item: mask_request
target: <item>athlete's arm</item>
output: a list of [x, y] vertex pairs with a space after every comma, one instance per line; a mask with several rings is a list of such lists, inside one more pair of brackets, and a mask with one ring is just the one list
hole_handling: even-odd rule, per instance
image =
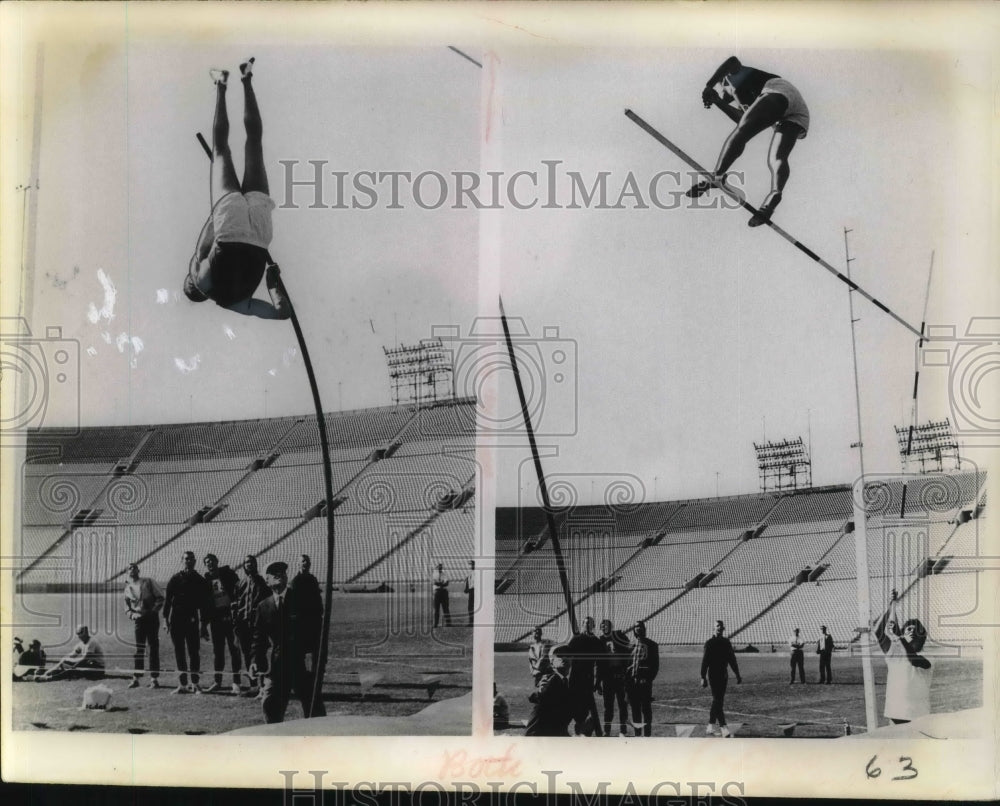
[[717, 68], [710, 79], [706, 83], [706, 88], [713, 88], [725, 76], [740, 69], [742, 66], [740, 62], [735, 56], [731, 56]]

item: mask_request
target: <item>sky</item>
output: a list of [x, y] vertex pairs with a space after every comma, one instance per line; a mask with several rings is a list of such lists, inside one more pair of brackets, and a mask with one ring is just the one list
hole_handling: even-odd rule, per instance
[[[193, 135], [210, 136], [214, 93], [207, 71], [255, 56], [267, 167], [275, 200], [273, 248], [310, 346], [325, 409], [344, 410], [391, 403], [382, 348], [427, 337], [441, 324], [457, 335], [458, 391], [481, 393], [486, 428], [517, 422], [517, 396], [497, 334], [496, 294], [502, 295], [516, 335], [547, 476], [574, 487], [580, 503], [598, 503], [614, 491], [643, 500], [741, 494], [759, 489], [753, 442], [801, 437], [809, 443], [815, 485], [851, 482], [858, 472], [858, 435], [847, 288], [767, 228], [749, 230], [743, 211], [692, 208], [675, 200], [690, 181], [666, 176], [657, 187], [672, 209], [655, 208], [647, 188], [655, 173], [689, 169], [623, 115], [629, 107], [704, 165], [711, 165], [732, 123], [700, 103], [701, 87], [729, 54], [795, 83], [811, 109], [812, 128], [791, 154], [792, 176], [774, 221], [838, 268], [844, 267], [847, 227], [853, 279], [917, 328], [922, 321], [932, 252], [935, 257], [925, 319], [964, 332], [969, 319], [998, 311], [991, 206], [991, 55], [956, 22], [929, 47], [904, 24], [885, 46], [830, 25], [828, 43], [793, 37], [736, 11], [728, 24], [699, 27], [690, 8], [659, 9], [658, 27], [618, 21], [584, 31], [535, 18], [539, 28], [496, 19], [463, 38], [462, 29], [426, 23], [413, 35], [310, 12], [278, 26], [272, 11], [257, 9], [233, 28], [166, 24], [148, 7], [108, 16], [105, 28], [41, 33], [45, 47], [36, 248], [25, 312], [35, 335], [54, 325], [79, 346], [80, 398], [52, 393], [44, 424], [127, 424], [239, 419], [310, 412], [311, 398], [292, 329], [186, 301], [179, 286], [208, 206], [208, 162]], [[423, 209], [404, 193], [403, 209], [389, 209], [384, 191], [373, 210], [310, 208], [310, 188], [286, 189], [284, 160], [304, 179], [311, 159], [353, 178], [365, 171], [455, 172], [501, 172], [503, 188], [518, 171], [539, 173], [541, 191], [522, 176], [515, 185], [520, 210], [504, 192], [502, 209], [454, 209], [454, 192], [438, 210]], [[854, 298], [862, 432], [868, 473], [899, 471], [893, 426], [909, 424], [916, 355], [914, 335], [861, 298]], [[537, 503], [537, 488], [522, 430], [491, 439], [496, 504]], [[589, 187], [605, 172], [611, 206], [631, 175], [648, 209], [626, 196], [622, 209], [570, 208], [572, 171]], [[751, 203], [758, 205], [768, 188], [767, 131], [752, 142], [736, 165]], [[954, 417], [946, 366], [921, 372], [919, 419]], [[34, 52], [20, 54], [19, 155], [29, 151]], [[232, 142], [240, 169], [242, 100], [235, 80], [229, 94]], [[546, 161], [555, 168], [557, 209], [544, 209]], [[995, 372], [978, 389], [985, 400], [997, 393]], [[978, 433], [969, 434], [967, 456], [980, 461]], [[324, 202], [335, 196], [333, 178], [325, 179]], [[448, 49], [457, 44], [484, 68]], [[958, 337], [948, 358], [971, 344]]]

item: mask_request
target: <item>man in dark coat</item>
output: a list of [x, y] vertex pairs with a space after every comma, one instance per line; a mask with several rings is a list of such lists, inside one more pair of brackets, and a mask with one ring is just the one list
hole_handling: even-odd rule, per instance
[[628, 736], [628, 710], [625, 689], [625, 677], [630, 655], [630, 647], [628, 637], [620, 630], [614, 630], [612, 620], [604, 619], [601, 623], [601, 640], [604, 644], [606, 654], [597, 660], [597, 678], [598, 692], [603, 696], [604, 706], [604, 732], [610, 737], [616, 702], [619, 710], [620, 735]]
[[[190, 693], [200, 694], [199, 680], [200, 668], [200, 625], [206, 625], [210, 619], [208, 614], [209, 590], [205, 579], [195, 570], [196, 560], [193, 551], [184, 551], [182, 559], [184, 568], [171, 577], [167, 585], [163, 610], [163, 616], [173, 644], [179, 676], [179, 686], [171, 692], [175, 694]], [[190, 683], [188, 683], [188, 671], [190, 667]]]
[[266, 723], [282, 722], [292, 692], [300, 700], [305, 716], [326, 716], [321, 697], [313, 703], [313, 678], [306, 670], [304, 660], [303, 608], [296, 593], [288, 588], [286, 562], [273, 562], [266, 568], [266, 580], [273, 594], [258, 605], [254, 633], [252, 674], [264, 673], [262, 706]]
[[584, 621], [584, 630], [571, 638], [566, 647], [571, 660], [571, 665], [568, 680], [576, 704], [575, 725], [574, 731], [578, 735], [593, 735], [602, 736], [601, 723], [594, 696], [597, 685], [595, 672], [598, 660], [606, 653], [604, 642], [594, 634], [594, 618], [588, 615]]
[[[702, 687], [711, 686], [712, 702], [710, 710], [710, 720], [706, 730], [711, 734], [731, 737], [732, 735], [727, 726], [724, 710], [724, 702], [728, 681], [728, 668], [731, 667], [735, 675], [737, 684], [742, 682], [735, 653], [729, 639], [724, 636], [725, 629], [723, 621], [719, 620], [716, 624], [714, 636], [705, 642], [701, 670]], [[718, 723], [718, 733], [716, 727]]]
[[574, 702], [567, 678], [570, 664], [567, 657], [567, 647], [556, 647], [550, 654], [550, 672], [543, 677], [536, 691], [529, 696], [529, 700], [534, 704], [525, 732], [525, 736], [567, 736], [569, 723], [574, 716], [575, 709]]
[[232, 693], [240, 695], [241, 665], [241, 653], [235, 637], [232, 614], [232, 605], [236, 598], [236, 590], [239, 581], [235, 572], [228, 566], [220, 566], [216, 554], [210, 553], [205, 556], [203, 561], [206, 567], [205, 579], [209, 588], [210, 604], [208, 611], [210, 618], [209, 624], [202, 626], [202, 638], [206, 640], [210, 636], [213, 648], [214, 672], [214, 682], [206, 691], [215, 692], [222, 690], [225, 665], [225, 654], [228, 646], [232, 667]]
[[819, 676], [821, 684], [828, 684], [832, 682], [832, 674], [831, 663], [834, 646], [834, 641], [826, 626], [820, 626], [821, 634], [817, 642], [817, 652], [819, 656]]
[[233, 627], [250, 680], [251, 687], [243, 694], [246, 696], [262, 696], [263, 687], [259, 678], [249, 671], [253, 656], [253, 637], [258, 605], [272, 594], [266, 582], [259, 573], [256, 557], [251, 554], [246, 556], [242, 566], [245, 577], [237, 583], [236, 598], [233, 603]]
[[322, 663], [317, 654], [317, 648], [320, 641], [324, 608], [319, 581], [311, 572], [311, 560], [308, 554], [302, 554], [300, 560], [300, 570], [289, 583], [289, 590], [294, 592], [302, 607], [302, 619], [303, 653], [311, 658], [310, 674], [314, 674], [325, 662], [326, 651], [324, 647]]

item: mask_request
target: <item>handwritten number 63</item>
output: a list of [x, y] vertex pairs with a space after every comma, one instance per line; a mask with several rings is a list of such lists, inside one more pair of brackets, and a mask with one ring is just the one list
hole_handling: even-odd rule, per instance
[[[909, 780], [917, 777], [918, 773], [917, 769], [912, 766], [912, 757], [902, 756], [899, 759], [901, 775], [893, 776], [892, 780]], [[866, 766], [866, 774], [868, 778], [873, 779], [878, 778], [882, 773], [881, 767], [875, 766], [877, 756], [872, 756]]]

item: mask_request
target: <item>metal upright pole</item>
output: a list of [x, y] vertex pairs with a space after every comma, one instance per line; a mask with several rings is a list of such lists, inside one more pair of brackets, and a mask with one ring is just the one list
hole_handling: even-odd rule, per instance
[[[857, 583], [857, 597], [859, 620], [865, 631], [861, 633], [862, 667], [866, 720], [866, 727], [869, 733], [878, 727], [871, 652], [871, 617], [870, 584], [867, 547], [865, 480], [859, 379], [858, 372], [853, 301], [853, 288], [848, 293], [857, 423], [857, 443], [860, 471], [860, 479], [855, 483], [852, 496], [855, 524], [855, 552]], [[851, 259], [849, 255], [847, 234], [850, 230], [844, 228], [846, 270], [849, 278]]]

